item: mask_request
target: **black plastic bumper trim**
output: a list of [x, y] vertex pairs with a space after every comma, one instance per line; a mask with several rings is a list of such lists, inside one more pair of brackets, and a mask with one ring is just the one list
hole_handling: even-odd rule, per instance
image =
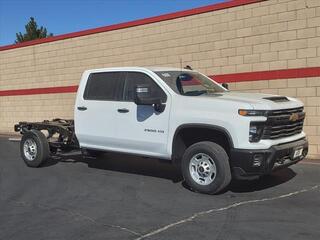
[[[300, 161], [307, 155], [308, 151], [308, 142], [305, 137], [304, 138], [291, 142], [272, 146], [268, 149], [263, 150], [241, 149], [232, 149], [230, 152], [230, 163], [234, 178], [239, 179], [247, 179], [268, 174], [275, 170], [287, 167]], [[303, 147], [303, 155], [293, 160], [293, 155], [295, 150]], [[256, 157], [259, 156], [261, 160], [260, 166], [254, 165], [254, 157]]]

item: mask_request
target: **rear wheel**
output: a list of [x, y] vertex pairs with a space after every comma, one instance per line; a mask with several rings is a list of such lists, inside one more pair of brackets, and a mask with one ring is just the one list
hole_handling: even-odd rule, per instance
[[186, 151], [183, 156], [181, 166], [183, 175], [186, 182], [192, 190], [203, 193], [212, 194], [218, 193], [227, 187], [231, 180], [231, 175], [228, 156], [224, 149], [219, 145], [212, 142], [204, 141], [191, 145]]
[[42, 164], [49, 158], [50, 154], [50, 150], [48, 142], [45, 136], [42, 132], [36, 130], [32, 130], [27, 132], [23, 134], [20, 144], [20, 150], [21, 156], [28, 167], [38, 167]]

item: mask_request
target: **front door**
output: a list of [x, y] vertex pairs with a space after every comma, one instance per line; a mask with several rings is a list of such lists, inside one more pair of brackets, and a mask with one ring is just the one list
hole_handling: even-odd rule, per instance
[[[164, 91], [149, 75], [141, 72], [127, 72], [124, 87], [123, 101], [116, 102], [118, 110], [115, 120], [116, 122], [116, 132], [117, 144], [121, 149], [125, 149], [132, 153], [168, 158], [167, 149], [170, 105], [171, 96]], [[138, 84], [148, 84], [151, 88], [151, 94], [156, 97], [161, 97], [162, 101], [166, 106], [163, 112], [156, 112], [153, 106], [137, 105], [134, 102], [134, 98], [135, 86]]]

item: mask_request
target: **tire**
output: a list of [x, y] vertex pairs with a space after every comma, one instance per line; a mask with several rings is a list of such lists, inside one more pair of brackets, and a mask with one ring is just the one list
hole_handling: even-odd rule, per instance
[[182, 158], [181, 167], [182, 173], [185, 180], [189, 187], [194, 191], [202, 193], [211, 194], [216, 194], [220, 192], [228, 186], [231, 180], [231, 173], [229, 163], [229, 159], [227, 154], [223, 148], [219, 145], [215, 143], [207, 141], [203, 141], [192, 145], [186, 150]]
[[21, 156], [26, 164], [27, 166], [36, 168], [37, 167], [38, 167], [50, 158], [50, 151], [49, 144], [45, 136], [42, 132], [36, 130], [32, 130], [27, 132], [23, 134], [20, 144], [20, 150]]

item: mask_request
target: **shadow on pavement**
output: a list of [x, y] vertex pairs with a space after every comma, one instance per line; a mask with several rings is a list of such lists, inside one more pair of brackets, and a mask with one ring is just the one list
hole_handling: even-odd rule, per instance
[[289, 168], [286, 168], [275, 172], [270, 175], [264, 176], [257, 179], [253, 180], [232, 181], [230, 185], [229, 186], [228, 190], [235, 193], [251, 192], [258, 191], [273, 187], [284, 183], [289, 181], [296, 176], [296, 174], [293, 170]]
[[[162, 160], [151, 158], [147, 158], [117, 153], [107, 153], [97, 158], [89, 157], [84, 157], [79, 153], [73, 153], [71, 154], [59, 154], [54, 157], [46, 164], [42, 167], [48, 167], [57, 164], [58, 162], [71, 163], [85, 163], [90, 168], [100, 169], [110, 171], [114, 171], [133, 174], [148, 176], [166, 179], [173, 181], [175, 183], [182, 182], [184, 188], [191, 190], [183, 180], [183, 177], [170, 161]], [[228, 191], [239, 193], [259, 191], [279, 185], [289, 181], [297, 175], [291, 168], [286, 168], [270, 174], [272, 175], [265, 176], [252, 180], [233, 180], [225, 191], [220, 194], [222, 194]]]
[[43, 167], [46, 167], [57, 164], [58, 162], [75, 163], [83, 163], [87, 164], [89, 168], [101, 169], [104, 170], [121, 172], [140, 175], [149, 176], [171, 180], [175, 183], [180, 182], [183, 180], [182, 176], [170, 161], [162, 160], [151, 158], [140, 157], [123, 154], [110, 153], [106, 153], [96, 158], [92, 157], [84, 157], [80, 154], [57, 155]]

